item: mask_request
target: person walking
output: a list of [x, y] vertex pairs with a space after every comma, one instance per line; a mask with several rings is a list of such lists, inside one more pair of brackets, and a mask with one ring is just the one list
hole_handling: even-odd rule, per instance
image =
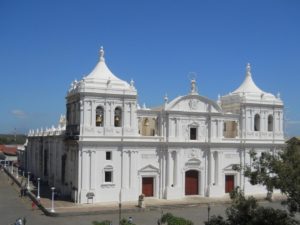
[[35, 208], [35, 202], [33, 200], [31, 206], [32, 206], [32, 210], [36, 209]]
[[20, 197], [22, 198], [24, 194], [23, 186], [22, 188], [21, 186], [20, 193]]
[[23, 225], [26, 225], [27, 219], [26, 221], [26, 217], [23, 217]]

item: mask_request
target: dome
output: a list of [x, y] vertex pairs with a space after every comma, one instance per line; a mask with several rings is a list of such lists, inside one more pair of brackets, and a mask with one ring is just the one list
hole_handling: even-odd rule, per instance
[[227, 95], [221, 97], [223, 98], [221, 98], [223, 105], [225, 102], [238, 101], [236, 102], [253, 103], [257, 103], [274, 104], [283, 105], [283, 104], [279, 96], [277, 97], [270, 93], [268, 93], [260, 89], [254, 82], [252, 78], [251, 69], [251, 67], [249, 63], [248, 63], [246, 67], [246, 75], [244, 80], [242, 84], [235, 90]]
[[91, 73], [84, 78], [86, 80], [92, 80], [96, 82], [103, 83], [107, 86], [111, 88], [117, 88], [126, 89], [130, 88], [130, 86], [127, 82], [120, 79], [112, 73], [105, 63], [104, 52], [103, 46], [102, 48], [101, 46], [100, 53], [100, 57], [99, 61]]
[[265, 94], [267, 93], [261, 90], [261, 89], [257, 87], [252, 78], [251, 72], [251, 68], [249, 63], [248, 62], [246, 69], [246, 76], [244, 81], [240, 86], [239, 88], [238, 88], [234, 91], [231, 93], [252, 93]]
[[78, 92], [87, 92], [113, 94], [123, 94], [136, 95], [136, 90], [134, 86], [134, 82], [132, 80], [130, 84], [120, 79], [112, 73], [110, 69], [106, 66], [104, 55], [104, 50], [101, 46], [100, 52], [100, 56], [99, 61], [93, 70], [86, 76], [81, 80], [79, 82], [75, 81], [71, 83], [71, 86], [69, 90], [69, 95]]

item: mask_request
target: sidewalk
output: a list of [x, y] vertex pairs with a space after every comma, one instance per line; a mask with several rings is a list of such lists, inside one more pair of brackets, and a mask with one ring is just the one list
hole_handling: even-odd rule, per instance
[[[55, 212], [51, 212], [51, 192], [50, 187], [45, 185], [41, 184], [40, 193], [41, 198], [38, 200], [36, 197], [36, 188], [33, 183], [30, 183], [30, 191], [28, 192], [28, 196], [46, 215], [51, 216], [66, 216], [83, 215], [106, 214], [111, 214], [119, 212], [119, 202], [93, 203], [95, 204], [76, 204], [66, 199], [60, 199], [56, 197], [54, 203], [54, 208]], [[221, 204], [227, 204], [231, 202], [229, 196], [222, 197], [218, 198], [207, 197], [193, 196], [189, 196], [181, 199], [173, 200], [150, 198], [145, 198], [145, 208], [139, 208], [137, 205], [139, 201], [130, 202], [126, 202], [122, 203], [121, 208], [122, 212], [144, 211], [151, 210], [157, 210], [175, 208], [202, 206]], [[24, 186], [27, 180], [23, 177], [19, 175], [19, 178], [17, 178], [10, 173], [10, 170], [6, 169], [5, 171], [14, 181], [19, 187]], [[273, 194], [273, 201], [278, 201], [284, 199], [284, 196], [279, 194]], [[266, 195], [257, 195], [255, 196], [259, 201], [265, 200]]]

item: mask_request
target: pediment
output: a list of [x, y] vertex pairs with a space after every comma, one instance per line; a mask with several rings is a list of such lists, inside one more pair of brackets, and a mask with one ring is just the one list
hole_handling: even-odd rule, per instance
[[222, 170], [227, 171], [232, 171], [237, 169], [235, 168], [237, 168], [241, 165], [237, 164], [231, 164], [229, 165]]
[[144, 173], [147, 172], [147, 173], [152, 172], [158, 173], [159, 171], [160, 170], [156, 167], [150, 164], [144, 167], [139, 170], [139, 173], [144, 172]]
[[167, 110], [176, 111], [196, 112], [212, 112], [216, 113], [222, 111], [219, 105], [215, 102], [205, 97], [198, 95], [186, 95], [188, 96], [179, 97], [170, 102], [167, 106]]
[[112, 170], [113, 168], [113, 166], [111, 165], [107, 165], [103, 168], [106, 170]]
[[189, 166], [200, 166], [201, 162], [199, 159], [193, 158], [189, 160], [184, 164], [188, 167]]

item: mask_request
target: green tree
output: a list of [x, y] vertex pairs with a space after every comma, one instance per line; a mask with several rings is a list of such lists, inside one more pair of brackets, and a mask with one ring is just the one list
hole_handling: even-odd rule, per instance
[[269, 193], [273, 193], [274, 189], [278, 189], [287, 196], [287, 202], [288, 208], [291, 213], [300, 212], [300, 146], [299, 140], [293, 137], [288, 143], [286, 148], [282, 151], [276, 154], [270, 153], [262, 153], [259, 158], [255, 152], [251, 152], [252, 165], [245, 168], [245, 176], [250, 179], [250, 183], [254, 185], [259, 184], [265, 185]]
[[111, 225], [111, 221], [106, 220], [104, 221], [99, 222], [97, 221], [93, 221], [92, 224], [95, 225]]
[[286, 211], [282, 210], [274, 209], [270, 207], [263, 207], [258, 205], [256, 200], [253, 196], [246, 198], [243, 192], [237, 189], [231, 192], [230, 196], [232, 200], [232, 205], [228, 208], [227, 208], [226, 212], [227, 220], [220, 216], [211, 216], [210, 221], [205, 222], [205, 225], [293, 225], [300, 224], [296, 220], [289, 215]]
[[162, 215], [161, 221], [163, 224], [167, 223], [167, 225], [193, 225], [193, 222], [180, 217], [177, 217], [170, 213], [165, 213], [167, 214]]
[[[96, 225], [110, 225], [112, 224], [111, 221], [106, 220], [104, 221], [99, 222], [97, 221], [93, 221], [93, 223], [91, 224]], [[124, 218], [120, 221], [120, 224], [123, 225], [135, 225], [135, 224]]]

